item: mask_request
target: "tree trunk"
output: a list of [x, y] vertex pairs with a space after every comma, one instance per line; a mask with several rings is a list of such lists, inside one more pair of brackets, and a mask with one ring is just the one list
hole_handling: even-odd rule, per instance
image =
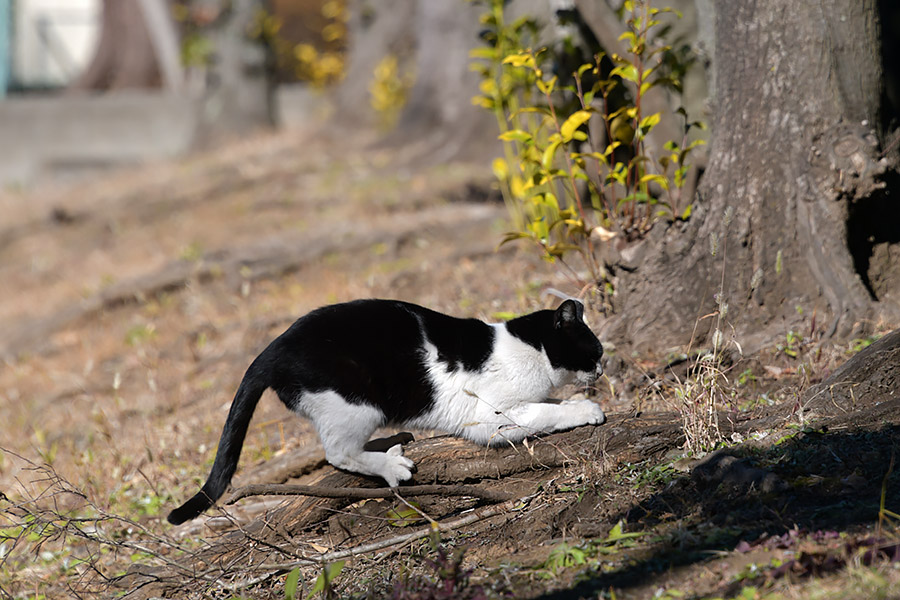
[[377, 123], [377, 118], [370, 106], [369, 89], [378, 63], [388, 55], [397, 56], [401, 71], [407, 71], [414, 60], [417, 48], [417, 37], [415, 28], [416, 0], [350, 0], [348, 4], [351, 17], [348, 26], [349, 34], [345, 77], [335, 94], [335, 101], [340, 117], [338, 122], [349, 128], [374, 127]]
[[97, 49], [86, 71], [68, 87], [73, 90], [109, 90], [133, 88], [148, 88], [159, 87], [161, 83], [161, 75], [155, 56], [153, 44], [138, 0], [103, 0], [101, 29]]
[[369, 88], [377, 63], [389, 53], [397, 57], [402, 71], [413, 70], [415, 78], [395, 128], [382, 140], [382, 144], [404, 149], [402, 160], [437, 163], [464, 156], [471, 160], [488, 160], [497, 154], [499, 147], [494, 116], [471, 103], [471, 98], [478, 94], [479, 77], [469, 67], [469, 50], [481, 44], [479, 16], [484, 10], [483, 6], [456, 0], [447, 2], [428, 0], [368, 0], [352, 3], [347, 77], [338, 91], [337, 100], [342, 122], [350, 128], [377, 121], [369, 107]]
[[[888, 161], [879, 158], [882, 76], [878, 16], [875, 0], [806, 0], [788, 5], [778, 0], [716, 3], [716, 99], [709, 167], [697, 193], [689, 223], [658, 224], [639, 253], [647, 257], [634, 273], [622, 273], [618, 282], [617, 308], [627, 316], [618, 322], [614, 334], [639, 346], [661, 351], [668, 345], [687, 343], [697, 319], [716, 310], [716, 296], [729, 305], [724, 323], [740, 324], [739, 339], [746, 349], [758, 347], [796, 322], [801, 311], [805, 320], [814, 314], [830, 335], [837, 330], [845, 334], [873, 315], [875, 294], [856, 270], [864, 260], [850, 252], [860, 237], [872, 244], [870, 228], [876, 221], [890, 221], [887, 231], [900, 232], [900, 212], [895, 208], [870, 222], [868, 207], [885, 205], [882, 187]], [[700, 335], [708, 334], [715, 319], [707, 319], [697, 328]], [[858, 216], [854, 232], [848, 229], [848, 219]]]
[[[499, 147], [491, 115], [470, 101], [478, 92], [479, 77], [469, 67], [469, 50], [479, 44], [479, 17], [484, 7], [470, 3], [421, 1], [417, 3], [415, 30], [419, 40], [416, 61], [416, 81], [410, 92], [409, 100], [400, 117], [400, 126], [395, 131], [393, 142], [404, 145], [419, 141], [424, 142], [421, 152], [428, 155], [429, 162], [438, 163], [474, 153], [479, 154], [486, 148], [493, 157]], [[489, 137], [484, 135], [485, 130], [490, 132]]]
[[241, 135], [273, 127], [275, 123], [274, 88], [275, 82], [275, 65], [273, 52], [260, 40], [250, 38], [248, 31], [257, 11], [263, 7], [261, 0], [232, 0], [221, 5], [222, 9], [216, 15], [215, 19], [204, 28], [204, 34], [208, 36], [214, 49], [210, 62], [206, 68], [206, 88], [203, 94], [198, 135], [199, 143], [205, 145], [216, 143], [223, 137]]

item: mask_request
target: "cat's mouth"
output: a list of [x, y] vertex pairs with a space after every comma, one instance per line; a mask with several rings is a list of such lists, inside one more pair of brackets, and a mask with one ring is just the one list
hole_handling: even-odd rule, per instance
[[589, 386], [595, 383], [599, 380], [603, 373], [602, 366], [598, 365], [595, 371], [580, 371], [576, 372], [576, 380], [586, 386]]

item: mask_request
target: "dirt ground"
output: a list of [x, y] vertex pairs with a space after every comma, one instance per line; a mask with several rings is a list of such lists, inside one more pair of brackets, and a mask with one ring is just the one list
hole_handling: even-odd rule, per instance
[[[554, 305], [546, 289], [579, 292], [561, 271], [522, 247], [497, 247], [507, 218], [484, 165], [396, 166], [391, 150], [302, 131], [244, 140], [189, 159], [111, 174], [82, 184], [0, 193], [0, 417], [1, 595], [10, 598], [126, 597], [131, 598], [284, 598], [298, 576], [297, 598], [318, 591], [325, 597], [466, 598], [846, 598], [900, 598], [900, 475], [894, 461], [900, 434], [900, 339], [822, 340], [815, 331], [789, 331], [768, 350], [728, 363], [720, 425], [728, 443], [706, 458], [685, 457], [677, 391], [696, 374], [664, 348], [654, 356], [633, 355], [626, 340], [605, 339], [602, 315], [588, 315], [607, 348], [606, 378], [590, 393], [611, 417], [607, 424], [544, 437], [523, 446], [488, 450], [430, 432], [417, 432], [405, 451], [419, 467], [413, 484], [443, 486], [423, 495], [372, 499], [253, 495], [176, 529], [164, 521], [169, 510], [194, 493], [207, 474], [233, 393], [251, 358], [298, 316], [320, 305], [362, 297], [390, 297], [413, 301], [451, 314], [495, 320]], [[253, 420], [234, 485], [291, 483], [343, 489], [375, 488], [378, 483], [329, 468], [311, 427], [266, 394]]]

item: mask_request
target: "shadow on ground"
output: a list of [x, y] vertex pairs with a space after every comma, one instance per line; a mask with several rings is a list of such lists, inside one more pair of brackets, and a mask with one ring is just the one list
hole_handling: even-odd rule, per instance
[[[611, 588], [623, 590], [647, 584], [648, 577], [707, 560], [721, 552], [731, 552], [766, 538], [808, 534], [820, 537], [833, 537], [835, 531], [863, 532], [877, 524], [882, 492], [887, 506], [896, 508], [900, 495], [900, 474], [893, 461], [900, 442], [900, 424], [886, 424], [874, 430], [856, 429], [850, 417], [847, 422], [789, 434], [767, 450], [746, 446], [718, 453], [709, 461], [695, 467], [690, 475], [679, 475], [664, 485], [664, 489], [620, 513], [613, 521], [625, 518], [629, 531], [664, 532], [648, 555], [605, 573], [591, 573], [571, 589], [540, 596], [546, 599], [595, 597]], [[893, 413], [900, 416], [900, 401], [894, 401]]]

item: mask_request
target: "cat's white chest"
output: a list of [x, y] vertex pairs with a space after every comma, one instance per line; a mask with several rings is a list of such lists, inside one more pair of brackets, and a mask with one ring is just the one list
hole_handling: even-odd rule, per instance
[[552, 388], [565, 382], [566, 373], [553, 368], [546, 354], [511, 335], [503, 324], [495, 325], [494, 348], [481, 369], [475, 372], [459, 367], [455, 369], [439, 360], [437, 348], [429, 342], [425, 343], [425, 361], [434, 391], [433, 405], [430, 410], [412, 423], [421, 427], [441, 429], [458, 433], [476, 422], [492, 421], [516, 406], [543, 401]]
[[496, 338], [493, 351], [477, 381], [477, 383], [487, 396], [493, 397], [505, 407], [523, 403], [538, 402], [544, 400], [551, 389], [560, 384], [565, 377], [565, 373], [554, 370], [545, 352], [539, 350], [510, 334], [503, 325], [495, 325]]

